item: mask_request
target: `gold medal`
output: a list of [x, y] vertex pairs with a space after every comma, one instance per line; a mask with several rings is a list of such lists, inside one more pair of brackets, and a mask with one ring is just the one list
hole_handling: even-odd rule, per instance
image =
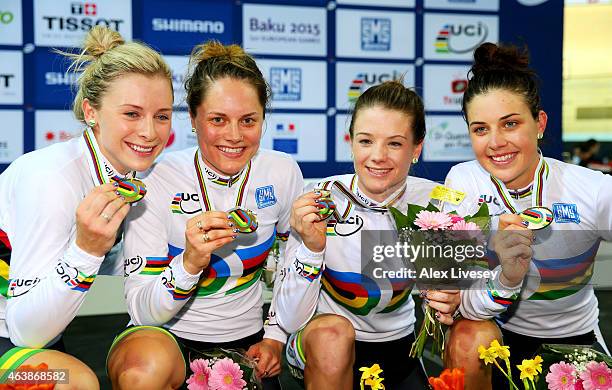
[[523, 211], [518, 215], [528, 224], [526, 227], [531, 230], [539, 230], [545, 228], [551, 224], [553, 220], [553, 214], [551, 210], [546, 207], [532, 207]]
[[147, 191], [144, 183], [138, 179], [133, 178], [131, 179], [125, 179], [117, 181], [119, 185], [117, 188], [117, 192], [123, 197], [127, 203], [131, 203], [136, 202], [142, 199], [145, 195]]
[[317, 191], [321, 193], [321, 197], [315, 200], [318, 208], [319, 208], [318, 214], [322, 217], [321, 221], [327, 219], [335, 212], [336, 206], [331, 196], [331, 191], [319, 189], [314, 191]]
[[240, 207], [236, 207], [227, 211], [229, 218], [234, 222], [234, 226], [239, 232], [244, 233], [251, 233], [256, 231], [258, 226], [257, 218], [254, 212], [250, 210]]

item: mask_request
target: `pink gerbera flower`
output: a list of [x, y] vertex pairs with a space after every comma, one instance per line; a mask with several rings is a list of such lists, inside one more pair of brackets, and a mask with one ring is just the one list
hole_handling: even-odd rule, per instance
[[583, 381], [579, 378], [577, 378], [577, 380], [574, 386], [574, 389], [572, 390], [584, 390], [583, 383]]
[[457, 234], [457, 238], [462, 239], [474, 239], [472, 238], [480, 239], [484, 239], [484, 236], [482, 235], [480, 227], [476, 223], [472, 222], [466, 222], [463, 220], [456, 223], [451, 226], [450, 230], [455, 231], [462, 232]]
[[434, 212], [423, 210], [417, 214], [416, 219], [414, 223], [422, 229], [420, 230], [443, 230], [451, 226], [452, 222], [451, 217], [447, 214], [440, 212]]
[[241, 370], [239, 365], [228, 358], [225, 358], [218, 361], [213, 365], [211, 374], [209, 379], [209, 383], [211, 390], [241, 390], [248, 384], [242, 379], [243, 375], [243, 371]]
[[186, 382], [189, 390], [209, 390], [209, 379], [211, 374], [211, 370], [209, 366], [209, 361], [204, 359], [195, 359], [190, 363], [190, 367], [193, 374], [188, 378]]
[[562, 361], [561, 362], [550, 365], [549, 372], [546, 376], [546, 381], [548, 384], [548, 390], [575, 390], [576, 376], [576, 372], [573, 366]]
[[586, 366], [586, 370], [580, 373], [580, 377], [583, 381], [583, 386], [585, 390], [607, 390], [612, 389], [612, 370], [603, 362], [598, 363], [596, 362], [589, 362]]

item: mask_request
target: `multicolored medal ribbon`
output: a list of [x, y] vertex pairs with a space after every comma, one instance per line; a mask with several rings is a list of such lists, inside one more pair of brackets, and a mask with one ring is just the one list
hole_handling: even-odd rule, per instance
[[[242, 176], [242, 180], [239, 185], [235, 203], [235, 207], [227, 211], [229, 217], [234, 223], [236, 229], [242, 233], [252, 233], [256, 231], [258, 224], [256, 214], [252, 211], [242, 206], [251, 170], [251, 161], [249, 161]], [[197, 149], [194, 158], [194, 163], [196, 171], [196, 175], [200, 191], [199, 195], [204, 211], [212, 211], [214, 209], [207, 190], [204, 173], [200, 164], [199, 152]]]
[[99, 185], [111, 182], [118, 182], [117, 192], [124, 198], [127, 203], [131, 203], [139, 201], [145, 196], [147, 191], [144, 183], [135, 177], [135, 172], [130, 172], [124, 177], [119, 176], [116, 171], [100, 152], [95, 137], [90, 129], [84, 130], [84, 141], [90, 156], [90, 170], [94, 179]]
[[332, 216], [336, 208], [336, 206], [331, 197], [331, 191], [319, 189], [321, 190], [317, 190], [321, 193], [321, 197], [316, 200], [316, 203], [319, 208], [319, 214], [322, 219], [320, 220], [325, 220]]
[[510, 212], [514, 214], [518, 214], [522, 219], [528, 223], [527, 229], [539, 230], [549, 226], [554, 220], [552, 211], [544, 206], [546, 196], [546, 183], [549, 173], [549, 168], [543, 156], [540, 153], [540, 160], [535, 172], [533, 183], [533, 189], [531, 197], [532, 203], [531, 207], [519, 213], [509, 192], [503, 183], [498, 179], [491, 175], [490, 178], [494, 188], [498, 193], [504, 207]]
[[[400, 189], [390, 196], [390, 200], [381, 205], [368, 204], [366, 200], [354, 193], [357, 180], [357, 175], [354, 175], [351, 181], [350, 189], [343, 183], [337, 180], [331, 181], [326, 181], [321, 184], [320, 188], [315, 188], [316, 191], [329, 193], [329, 196], [323, 196], [318, 200], [323, 200], [326, 206], [328, 205], [327, 200], [330, 200], [333, 205], [325, 213], [330, 213], [339, 222], [345, 222], [347, 219], [354, 204], [369, 210], [382, 213], [387, 212], [389, 207], [402, 197], [406, 190], [406, 184]], [[349, 204], [341, 215], [335, 204], [331, 195], [334, 188], [338, 191], [337, 195], [346, 198]], [[320, 215], [324, 216], [320, 210], [319, 212]]]

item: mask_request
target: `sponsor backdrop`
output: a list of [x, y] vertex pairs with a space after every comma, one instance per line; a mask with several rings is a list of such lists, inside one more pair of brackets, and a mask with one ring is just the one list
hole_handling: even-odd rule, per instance
[[529, 46], [534, 66], [541, 76], [543, 88], [543, 104], [550, 117], [543, 152], [559, 159], [561, 152], [561, 85], [563, 10], [562, 1], [494, 0], [266, 0], [257, 1], [195, 0], [0, 0], [0, 173], [19, 155], [78, 135], [83, 128], [72, 116], [70, 106], [77, 75], [66, 73], [67, 61], [52, 52], [52, 48], [71, 49], [78, 47], [87, 31], [94, 25], [108, 26], [119, 31], [126, 39], [141, 39], [161, 51], [173, 70], [175, 98], [172, 133], [167, 150], [177, 150], [195, 145], [184, 99], [183, 80], [192, 46], [211, 38], [227, 43], [239, 43], [255, 56], [273, 91], [270, 114], [267, 118], [262, 146], [292, 154], [308, 178], [348, 172], [352, 169], [348, 129], [351, 105], [365, 89], [382, 81], [402, 77], [405, 85], [415, 87], [426, 103], [428, 132], [421, 161], [414, 168], [415, 174], [441, 181], [450, 167], [458, 162], [473, 158], [466, 126], [460, 112], [462, 94], [467, 85], [466, 76], [474, 48], [484, 41], [507, 42]]

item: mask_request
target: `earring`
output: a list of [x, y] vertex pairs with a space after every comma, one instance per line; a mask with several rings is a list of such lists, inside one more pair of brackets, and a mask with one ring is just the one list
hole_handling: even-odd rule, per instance
[[93, 119], [89, 119], [91, 120], [87, 121], [88, 126], [93, 128], [96, 124], [96, 121]]
[[418, 159], [419, 158], [415, 157], [412, 159], [412, 163], [414, 164], [418, 163]]
[[538, 133], [537, 138], [539, 140], [541, 140], [543, 137], [543, 133]]
[[196, 133], [196, 128], [194, 127], [192, 127], [191, 131], [193, 132], [191, 133]]

